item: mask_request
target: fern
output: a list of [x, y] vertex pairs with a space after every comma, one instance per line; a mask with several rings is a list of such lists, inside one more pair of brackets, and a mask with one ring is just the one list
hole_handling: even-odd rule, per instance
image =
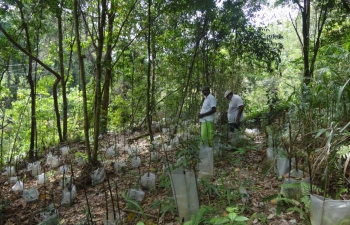
[[204, 215], [207, 211], [208, 213], [208, 208], [204, 206], [201, 206], [198, 212], [195, 214], [191, 216], [191, 220], [184, 223], [184, 225], [200, 225], [204, 220]]

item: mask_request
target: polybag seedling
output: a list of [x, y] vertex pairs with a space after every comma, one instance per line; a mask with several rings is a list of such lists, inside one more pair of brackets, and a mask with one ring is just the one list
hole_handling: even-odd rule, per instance
[[97, 169], [91, 173], [92, 184], [93, 186], [101, 183], [106, 179], [106, 176], [104, 167], [101, 167]]
[[39, 196], [39, 193], [37, 189], [35, 188], [30, 188], [32, 189], [24, 190], [23, 193], [23, 197], [26, 202], [29, 202], [37, 200]]
[[66, 174], [67, 173], [69, 168], [68, 169], [68, 165], [63, 165], [59, 168], [60, 174]]
[[73, 202], [77, 195], [77, 193], [75, 185], [72, 185], [71, 188], [65, 187], [63, 190], [61, 204], [63, 206], [70, 206]]
[[32, 174], [33, 178], [34, 177], [40, 174], [41, 174], [41, 168], [40, 161], [37, 161], [33, 163], [32, 166], [32, 170], [31, 168]]
[[145, 195], [145, 192], [140, 189], [130, 189], [128, 192], [128, 197], [133, 200], [139, 202], [141, 202], [143, 199]]
[[106, 152], [105, 156], [106, 154], [106, 158], [114, 158], [112, 157], [116, 156], [116, 152], [117, 146], [115, 145], [110, 146], [109, 148], [107, 148]]
[[5, 170], [5, 174], [8, 176], [12, 176], [16, 175], [16, 171], [14, 166], [8, 166], [10, 167], [6, 167]]
[[50, 167], [51, 165], [52, 170], [53, 168], [57, 168], [59, 166], [60, 162], [59, 158], [57, 157], [59, 156], [53, 156], [51, 162]]
[[14, 184], [18, 181], [18, 177], [16, 176], [11, 177], [9, 178], [9, 182], [10, 184]]
[[22, 192], [24, 189], [24, 185], [22, 181], [18, 181], [15, 183], [16, 184], [12, 186], [12, 190], [15, 192]]
[[51, 203], [45, 210], [46, 211], [41, 212], [40, 215], [41, 216], [43, 220], [42, 221], [39, 225], [44, 225], [59, 224], [58, 210], [53, 207], [55, 206]]
[[148, 173], [144, 174], [141, 178], [141, 186], [146, 189], [154, 188], [155, 187], [156, 175], [152, 173]]
[[153, 152], [155, 151], [151, 152], [150, 153], [151, 161], [157, 161], [159, 157], [157, 152]]
[[132, 167], [134, 167], [135, 168], [140, 166], [141, 162], [141, 158], [136, 156], [137, 157], [135, 157], [131, 159], [131, 163]]
[[70, 151], [69, 147], [65, 146], [61, 148], [60, 149], [62, 156], [68, 155], [69, 153], [69, 149]]
[[40, 174], [38, 175], [38, 179], [37, 184], [43, 184], [48, 182], [48, 179], [45, 173]]
[[214, 163], [213, 148], [212, 148], [208, 146], [200, 146], [199, 156], [200, 160], [200, 161], [198, 164], [198, 170], [199, 168], [198, 177], [201, 178], [209, 178], [213, 176], [214, 174]]

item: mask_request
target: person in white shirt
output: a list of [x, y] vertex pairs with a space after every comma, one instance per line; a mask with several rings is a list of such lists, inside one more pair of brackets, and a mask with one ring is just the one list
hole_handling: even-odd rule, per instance
[[229, 126], [230, 131], [232, 132], [236, 129], [239, 129], [240, 125], [240, 123], [243, 119], [244, 116], [243, 115], [244, 105], [242, 100], [240, 96], [233, 94], [234, 93], [230, 90], [227, 90], [224, 95], [224, 97], [230, 101], [227, 113], [227, 115]]
[[199, 120], [201, 123], [201, 135], [203, 143], [212, 146], [213, 134], [213, 124], [215, 117], [216, 109], [217, 101], [216, 103], [216, 98], [210, 93], [210, 89], [207, 85], [202, 88], [202, 93], [205, 97], [204, 101], [203, 99], [202, 107], [199, 114], [198, 112], [198, 116]]

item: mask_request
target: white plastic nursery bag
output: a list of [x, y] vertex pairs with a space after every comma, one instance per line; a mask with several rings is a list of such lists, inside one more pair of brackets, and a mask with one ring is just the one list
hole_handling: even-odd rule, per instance
[[312, 225], [350, 225], [350, 200], [339, 200], [325, 199], [321, 196], [315, 195], [310, 195], [311, 199], [310, 212], [310, 219]]
[[131, 166], [135, 168], [140, 166], [141, 162], [141, 161], [140, 157], [135, 157], [131, 159]]
[[103, 222], [104, 225], [115, 225], [119, 217], [120, 216], [116, 213], [115, 217], [117, 218], [114, 218], [114, 214], [113, 212], [109, 212], [108, 214], [108, 218], [106, 214], [104, 221]]
[[15, 176], [16, 175], [16, 171], [14, 166], [8, 166], [10, 167], [6, 167], [6, 172], [5, 172], [7, 176]]
[[200, 146], [199, 156], [200, 162], [198, 165], [199, 172], [198, 173], [198, 177], [201, 178], [209, 178], [213, 176], [214, 174], [214, 163], [213, 148], [212, 148], [208, 146], [202, 146], [204, 145]]
[[18, 181], [15, 183], [16, 184], [12, 186], [12, 190], [15, 192], [22, 192], [24, 188], [24, 185], [22, 181]]
[[106, 150], [106, 154], [105, 154], [107, 158], [111, 158], [115, 156], [116, 154], [116, 146], [114, 145], [110, 147]]
[[38, 199], [39, 195], [39, 193], [37, 189], [35, 188], [30, 188], [32, 189], [24, 190], [23, 193], [23, 197], [26, 202], [30, 202]]
[[145, 195], [145, 192], [140, 189], [130, 189], [128, 192], [128, 197], [133, 200], [139, 202], [141, 202], [143, 199]]
[[53, 207], [55, 206], [51, 203], [44, 212], [41, 212], [40, 214], [42, 218], [43, 219], [41, 224], [50, 225], [58, 224], [59, 222], [58, 214], [58, 210]]
[[301, 180], [297, 180], [292, 178], [285, 178], [284, 181], [284, 185], [282, 185], [280, 193], [284, 196], [288, 198], [295, 199], [299, 199], [302, 195], [302, 190], [300, 184]]
[[275, 151], [273, 147], [268, 147], [266, 150], [266, 154], [267, 160], [274, 160], [275, 156]]
[[41, 168], [40, 161], [37, 161], [33, 163], [32, 166], [32, 171], [31, 169], [32, 173], [32, 176], [36, 176], [40, 174], [41, 174]]
[[60, 149], [62, 156], [68, 155], [69, 153], [69, 149], [70, 151], [69, 147], [65, 146], [61, 148]]
[[86, 165], [86, 163], [83, 157], [79, 157], [77, 160], [77, 166], [81, 167]]
[[290, 162], [289, 158], [279, 157], [277, 157], [277, 170], [278, 178], [282, 178], [282, 175], [287, 173], [290, 169]]
[[59, 158], [57, 157], [59, 156], [53, 156], [51, 160], [51, 164], [50, 162], [51, 168], [57, 168], [59, 166], [60, 162]]
[[180, 167], [173, 170], [169, 173], [174, 197], [177, 207], [178, 214], [181, 222], [184, 222], [190, 220], [192, 215], [198, 212], [199, 208], [199, 202], [197, 186], [195, 175], [196, 174], [192, 171], [185, 170]]
[[43, 184], [48, 182], [48, 179], [45, 173], [40, 174], [38, 175], [38, 179], [37, 183], [39, 184]]
[[68, 165], [63, 165], [59, 168], [60, 174], [66, 174], [68, 171]]
[[155, 187], [156, 175], [152, 173], [148, 173], [144, 174], [141, 178], [141, 186], [144, 188], [148, 189], [153, 187], [153, 188]]
[[18, 177], [16, 176], [12, 177], [11, 178], [10, 176], [9, 181], [10, 184], [14, 184], [18, 181]]
[[73, 184], [70, 191], [67, 187], [63, 189], [63, 191], [61, 203], [62, 206], [70, 206], [74, 199], [76, 198], [77, 194], [76, 188]]
[[101, 183], [106, 179], [106, 176], [104, 167], [101, 167], [97, 169], [91, 173], [92, 184], [93, 186]]
[[157, 152], [153, 151], [154, 152], [150, 152], [150, 155], [151, 161], [157, 161], [159, 157]]

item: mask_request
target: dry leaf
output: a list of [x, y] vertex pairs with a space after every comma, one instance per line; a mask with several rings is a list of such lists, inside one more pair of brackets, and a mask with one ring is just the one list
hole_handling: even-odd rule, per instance
[[127, 220], [128, 222], [132, 220], [134, 216], [133, 213], [129, 213], [127, 217]]
[[39, 199], [42, 200], [46, 199], [47, 195], [48, 194], [40, 194]]
[[272, 199], [270, 202], [275, 205], [277, 204], [277, 199]]

